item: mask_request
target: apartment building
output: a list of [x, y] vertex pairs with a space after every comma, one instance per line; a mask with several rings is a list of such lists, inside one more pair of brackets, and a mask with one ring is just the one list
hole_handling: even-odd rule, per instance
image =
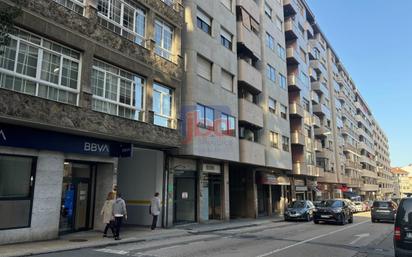
[[[2, 218], [0, 222], [0, 244], [7, 243], [58, 238], [58, 234], [103, 227], [99, 213], [109, 191], [120, 190], [128, 203], [131, 224], [145, 224], [142, 209], [147, 214], [147, 206], [143, 207], [156, 190], [163, 193], [164, 160], [169, 150], [180, 145], [178, 126], [183, 65], [180, 50], [183, 13], [180, 5], [174, 1], [66, 0], [23, 1], [23, 14], [16, 19], [16, 26], [12, 31], [9, 42], [0, 58], [0, 210]], [[13, 1], [0, 1], [1, 8], [11, 8]]]
[[394, 192], [394, 188], [393, 175], [391, 171], [388, 140], [387, 136], [379, 125], [375, 119], [373, 122], [374, 127], [373, 136], [375, 148], [375, 156], [378, 178], [379, 189], [377, 193], [377, 198], [382, 199], [389, 199], [393, 196]]
[[410, 178], [409, 173], [405, 170], [401, 168], [397, 167], [393, 168], [391, 168], [391, 173], [393, 174], [394, 178], [394, 197], [397, 198], [401, 198], [406, 197], [408, 193], [412, 193], [411, 179]]

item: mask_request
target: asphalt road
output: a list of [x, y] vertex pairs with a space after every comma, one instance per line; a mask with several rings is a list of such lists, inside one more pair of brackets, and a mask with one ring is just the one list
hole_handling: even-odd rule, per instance
[[316, 225], [311, 222], [280, 222], [263, 226], [229, 230], [181, 237], [171, 239], [119, 245], [106, 248], [92, 249], [87, 249], [43, 255], [38, 257], [73, 257], [77, 256], [106, 257], [134, 256], [141, 257], [184, 257], [201, 256], [248, 257], [349, 257], [373, 257], [394, 256], [392, 243], [393, 231], [393, 224], [385, 223], [370, 223], [370, 217], [366, 214], [356, 215], [354, 223], [343, 226], [322, 224]]

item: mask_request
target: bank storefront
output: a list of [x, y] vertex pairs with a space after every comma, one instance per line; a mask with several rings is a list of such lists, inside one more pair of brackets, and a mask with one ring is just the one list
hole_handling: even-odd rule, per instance
[[103, 225], [100, 220], [99, 212], [108, 193], [113, 190], [117, 183], [116, 178], [117, 162], [119, 157], [131, 155], [131, 145], [112, 141], [14, 125], [0, 123], [0, 211], [1, 215], [0, 224], [0, 244], [28, 241], [53, 239], [62, 233], [92, 229], [101, 229]]

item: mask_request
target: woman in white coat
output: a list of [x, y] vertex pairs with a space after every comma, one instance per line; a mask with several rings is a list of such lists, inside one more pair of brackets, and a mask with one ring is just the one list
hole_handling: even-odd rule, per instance
[[151, 230], [154, 230], [156, 228], [158, 217], [160, 213], [161, 209], [161, 204], [158, 191], [156, 192], [154, 196], [151, 200], [150, 211], [150, 213], [153, 217], [151, 228]]
[[110, 227], [111, 230], [114, 237], [115, 234], [113, 226], [114, 219], [113, 212], [114, 196], [115, 196], [114, 192], [109, 192], [106, 200], [103, 206], [101, 211], [101, 215], [103, 219], [103, 223], [107, 225], [106, 226], [104, 230], [103, 237], [107, 237], [107, 232]]

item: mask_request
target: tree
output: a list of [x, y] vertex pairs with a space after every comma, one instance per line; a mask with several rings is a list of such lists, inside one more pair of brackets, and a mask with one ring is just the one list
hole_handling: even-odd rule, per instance
[[4, 47], [9, 44], [10, 40], [10, 36], [9, 35], [14, 26], [14, 22], [17, 17], [22, 13], [21, 2], [22, 4], [21, 0], [17, 0], [19, 1], [16, 1], [16, 6], [10, 6], [6, 8], [1, 8], [0, 13], [0, 54], [3, 54], [4, 50]]

